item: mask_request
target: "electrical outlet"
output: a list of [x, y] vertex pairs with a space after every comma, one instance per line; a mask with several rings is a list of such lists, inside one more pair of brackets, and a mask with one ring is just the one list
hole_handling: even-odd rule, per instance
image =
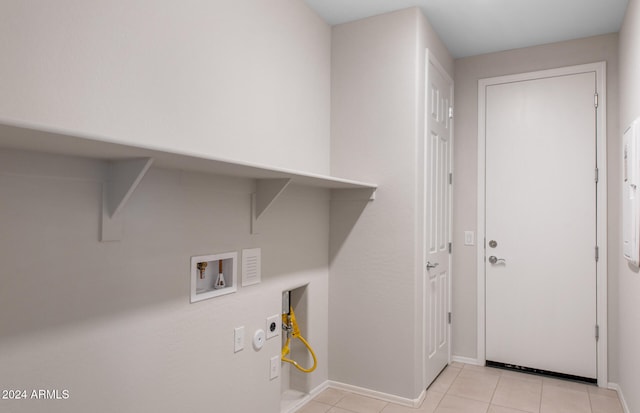
[[273, 356], [270, 360], [270, 380], [272, 380], [276, 378], [280, 375], [281, 361], [280, 356]]
[[244, 326], [240, 326], [242, 327], [236, 327], [234, 330], [234, 353], [236, 353], [244, 349]]
[[265, 330], [259, 329], [254, 333], [253, 342], [253, 346], [256, 352], [257, 351], [258, 351], [263, 347], [266, 340], [264, 331]]
[[266, 319], [266, 339], [268, 339], [280, 336], [281, 332], [282, 319], [280, 313], [275, 315], [271, 316]]

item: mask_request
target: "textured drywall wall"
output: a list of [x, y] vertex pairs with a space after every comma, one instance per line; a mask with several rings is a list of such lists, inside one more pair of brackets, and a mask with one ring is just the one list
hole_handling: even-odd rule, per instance
[[168, 150], [199, 152], [203, 154], [325, 174], [329, 172], [330, 27], [301, 0], [183, 1], [112, 0], [104, 2], [69, 0], [46, 2], [34, 0], [7, 0], [0, 4], [0, 45], [0, 121], [33, 125]]
[[453, 328], [453, 355], [475, 359], [477, 350], [477, 246], [464, 246], [464, 231], [469, 230], [477, 232], [477, 195], [478, 79], [601, 61], [607, 61], [607, 128], [609, 216], [608, 250], [609, 254], [609, 371], [610, 378], [616, 378], [617, 370], [615, 353], [617, 332], [617, 271], [620, 249], [618, 240], [619, 227], [610, 223], [616, 222], [619, 212], [617, 206], [620, 195], [619, 176], [619, 158], [620, 139], [618, 132], [618, 36], [614, 34], [594, 37], [455, 60], [455, 100], [456, 104], [455, 119], [454, 179], [453, 266], [454, 270], [452, 299], [454, 319]]
[[413, 8], [335, 26], [332, 33], [332, 109], [331, 170], [333, 174], [374, 182], [380, 185], [374, 202], [332, 200], [331, 213], [330, 281], [330, 379], [337, 381], [409, 399], [417, 398], [423, 389], [421, 352], [417, 348], [422, 345], [421, 298], [417, 293], [423, 269], [416, 267], [422, 237], [417, 231], [421, 194], [418, 187], [423, 122], [421, 116], [424, 98], [424, 47], [432, 47], [444, 66], [451, 69], [453, 61], [418, 9]]
[[[290, 187], [261, 218], [259, 235], [250, 235], [250, 193], [255, 190], [253, 181], [152, 168], [123, 210], [125, 225], [121, 242], [99, 242], [102, 183], [106, 166], [104, 162], [69, 157], [0, 150], [0, 234], [0, 389], [49, 390], [69, 390], [68, 400], [0, 400], [0, 411], [17, 413], [146, 412], [280, 412], [281, 379], [269, 380], [269, 358], [281, 355], [281, 338], [270, 339], [258, 353], [250, 343], [256, 329], [266, 329], [266, 317], [281, 313], [281, 291], [308, 284], [303, 328], [319, 359], [318, 369], [304, 380], [308, 392], [328, 379], [327, 319], [329, 198], [326, 190]], [[190, 256], [236, 251], [255, 247], [262, 248], [262, 284], [239, 288], [236, 293], [190, 304]], [[245, 326], [245, 349], [234, 354], [234, 327]]]

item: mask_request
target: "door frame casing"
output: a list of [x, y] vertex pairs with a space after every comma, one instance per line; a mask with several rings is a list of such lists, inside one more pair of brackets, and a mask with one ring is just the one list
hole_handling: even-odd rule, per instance
[[477, 363], [484, 365], [486, 361], [486, 338], [485, 299], [486, 295], [485, 246], [486, 241], [485, 214], [486, 133], [486, 88], [491, 85], [592, 72], [596, 73], [596, 91], [598, 95], [598, 109], [596, 113], [596, 163], [598, 171], [596, 218], [597, 246], [599, 250], [599, 258], [596, 264], [596, 323], [599, 328], [599, 339], [596, 343], [597, 371], [598, 386], [608, 387], [608, 376], [607, 281], [608, 277], [607, 268], [607, 141], [606, 106], [607, 101], [606, 88], [606, 61], [587, 64], [482, 79], [478, 80], [478, 150], [477, 241]]

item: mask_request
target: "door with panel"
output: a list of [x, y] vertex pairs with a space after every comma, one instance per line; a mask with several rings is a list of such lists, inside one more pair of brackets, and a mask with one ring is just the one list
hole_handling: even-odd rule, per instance
[[486, 157], [485, 196], [486, 361], [592, 379], [596, 379], [597, 345], [594, 331], [596, 323], [596, 171], [596, 72], [586, 72], [493, 84], [486, 87]]
[[425, 168], [424, 172], [425, 236], [424, 291], [423, 295], [424, 317], [426, 324], [424, 331], [424, 381], [428, 386], [448, 364], [450, 356], [449, 308], [450, 284], [451, 197], [452, 113], [453, 82], [439, 65], [429, 61], [426, 82], [426, 121], [424, 150]]

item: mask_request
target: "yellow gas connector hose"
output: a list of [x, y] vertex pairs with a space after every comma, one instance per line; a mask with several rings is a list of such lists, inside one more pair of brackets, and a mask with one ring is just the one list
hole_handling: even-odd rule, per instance
[[[291, 306], [289, 315], [283, 313], [282, 316], [283, 324], [290, 326], [291, 330], [290, 335], [289, 334], [282, 350], [281, 360], [289, 363], [295, 366], [300, 371], [307, 373], [314, 371], [317, 366], [317, 361], [315, 353], [307, 341], [301, 335], [293, 310]], [[290, 346], [291, 338], [298, 338], [305, 346], [307, 348], [313, 359], [313, 366], [307, 369], [299, 365], [297, 362], [286, 357], [290, 352]]]

